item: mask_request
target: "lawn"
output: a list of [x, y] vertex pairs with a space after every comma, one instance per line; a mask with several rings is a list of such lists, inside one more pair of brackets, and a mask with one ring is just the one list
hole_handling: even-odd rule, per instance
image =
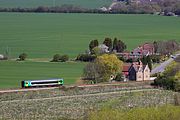
[[0, 13], [0, 54], [6, 53], [7, 49], [11, 58], [17, 57], [20, 53], [24, 52], [27, 53], [29, 58], [52, 58], [53, 55], [57, 53], [64, 54], [68, 54], [72, 58], [83, 52], [88, 49], [88, 45], [90, 40], [97, 39], [102, 42], [105, 37], [116, 37], [124, 41], [127, 45], [128, 49], [132, 49], [145, 42], [157, 40], [162, 40], [175, 39], [180, 41], [180, 19], [177, 17], [168, 17], [152, 15], [123, 15], [115, 14], [117, 15], [97, 14], [66, 14], [26, 13]]
[[64, 63], [58, 63], [40, 62], [33, 62], [29, 61], [25, 62], [5, 61], [1, 61], [0, 64], [0, 88], [20, 88], [21, 86], [21, 84], [20, 84], [22, 80], [30, 80], [45, 79], [60, 78], [64, 78], [65, 85], [66, 84], [71, 84], [76, 82], [76, 80], [78, 80], [82, 74], [84, 63], [76, 63], [72, 62]]
[[22, 7], [20, 8], [27, 7], [25, 8], [30, 7], [47, 6], [60, 6], [64, 4], [70, 4], [83, 7], [86, 8], [99, 8], [103, 6], [109, 6], [112, 2], [112, 0], [0, 0], [0, 7], [5, 8], [5, 7], [9, 8], [18, 7]]

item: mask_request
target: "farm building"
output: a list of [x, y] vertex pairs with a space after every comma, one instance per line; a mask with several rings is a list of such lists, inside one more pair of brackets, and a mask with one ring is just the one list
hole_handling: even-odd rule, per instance
[[131, 64], [125, 64], [123, 67], [123, 68], [122, 72], [124, 76], [127, 80], [134, 81], [143, 81], [150, 80], [150, 70], [148, 66], [149, 65], [143, 65], [143, 63], [141, 62], [135, 62]]
[[126, 59], [130, 59], [130, 58], [134, 59], [141, 58], [144, 56], [156, 54], [155, 53], [154, 45], [151, 43], [146, 43], [142, 45], [141, 45], [136, 48], [131, 52], [127, 51], [125, 51], [121, 53], [116, 53], [116, 55], [120, 56]]

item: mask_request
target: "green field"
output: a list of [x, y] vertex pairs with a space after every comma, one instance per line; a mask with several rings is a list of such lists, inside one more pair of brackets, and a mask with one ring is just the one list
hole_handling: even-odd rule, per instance
[[8, 48], [9, 53], [12, 58], [16, 57], [23, 52], [27, 53], [29, 58], [51, 58], [54, 54], [58, 53], [63, 54], [68, 54], [72, 58], [83, 52], [88, 49], [88, 45], [90, 40], [97, 39], [101, 41], [106, 37], [116, 37], [123, 40], [127, 45], [129, 50], [130, 49], [134, 48], [141, 44], [149, 41], [160, 40], [175, 39], [180, 41], [180, 19], [177, 17], [170, 17], [147, 15], [116, 15], [94, 14], [52, 14], [26, 13], [0, 13], [0, 54], [3, 54]]
[[84, 8], [99, 8], [103, 6], [109, 6], [112, 2], [112, 0], [0, 0], [0, 7], [5, 8], [10, 8], [19, 7], [23, 8], [23, 7], [27, 8], [31, 7], [46, 6], [60, 6], [65, 4], [69, 4], [77, 6], [80, 6]]
[[0, 62], [0, 88], [16, 88], [21, 87], [21, 81], [24, 80], [30, 80], [45, 79], [60, 78], [64, 78], [65, 85], [66, 84], [70, 84], [75, 83], [75, 81], [79, 79], [82, 73], [84, 63], [72, 63], [74, 62], [66, 63], [55, 63], [37, 62], [23, 62], [7, 61], [3, 61], [5, 62]]
[[[23, 52], [27, 53], [29, 59], [51, 59], [53, 55], [57, 53], [62, 54], [67, 54], [73, 59], [80, 53], [82, 53], [88, 49], [88, 45], [90, 40], [97, 39], [102, 42], [105, 37], [116, 37], [124, 41], [127, 45], [129, 50], [132, 49], [145, 42], [157, 40], [162, 40], [175, 39], [180, 41], [180, 19], [177, 17], [168, 17], [152, 15], [120, 15], [90, 14], [69, 14], [25, 13], [0, 13], [0, 54], [4, 54], [8, 50], [10, 58], [17, 58], [19, 54]], [[46, 79], [59, 77], [63, 77], [66, 84], [74, 83], [82, 74], [84, 64], [80, 63], [58, 63], [36, 62], [11, 62], [13, 61], [1, 62], [0, 60], [0, 88], [11, 87], [18, 87], [21, 80], [32, 79]]]

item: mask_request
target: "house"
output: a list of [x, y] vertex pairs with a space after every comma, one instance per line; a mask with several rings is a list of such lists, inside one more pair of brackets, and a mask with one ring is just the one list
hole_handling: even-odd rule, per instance
[[146, 43], [134, 49], [132, 52], [134, 55], [142, 55], [140, 56], [147, 55], [151, 55], [155, 54], [155, 49], [153, 44], [151, 43]]
[[104, 44], [100, 44], [98, 47], [100, 51], [100, 53], [109, 53], [109, 49], [108, 51], [109, 47]]
[[0, 54], [0, 60], [3, 60], [4, 59], [4, 55]]
[[143, 81], [150, 80], [150, 70], [148, 66], [149, 65], [143, 65], [143, 63], [141, 62], [135, 62], [131, 64], [125, 64], [123, 67], [123, 68], [122, 72], [125, 78], [131, 81]]
[[124, 58], [125, 59], [132, 59], [135, 60], [133, 59], [137, 60], [138, 58], [142, 58], [143, 56], [154, 55], [155, 53], [154, 45], [151, 43], [146, 43], [144, 44], [139, 46], [132, 51], [133, 52], [125, 51], [120, 53], [116, 53], [116, 55]]

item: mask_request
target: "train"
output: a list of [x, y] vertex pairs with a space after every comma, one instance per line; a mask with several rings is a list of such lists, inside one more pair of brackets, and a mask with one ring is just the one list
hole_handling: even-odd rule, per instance
[[58, 79], [54, 79], [42, 80], [25, 80], [21, 81], [21, 84], [22, 88], [26, 88], [41, 87], [51, 87], [60, 86], [64, 85], [64, 80], [61, 78], [56, 78]]

